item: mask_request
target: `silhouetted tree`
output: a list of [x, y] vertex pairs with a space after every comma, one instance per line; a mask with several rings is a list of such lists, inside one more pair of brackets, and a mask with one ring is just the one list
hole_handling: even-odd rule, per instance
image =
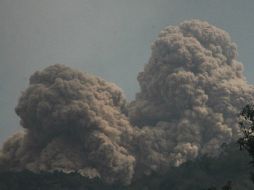
[[[240, 120], [239, 122], [241, 130], [243, 135], [238, 141], [239, 145], [240, 143], [240, 148], [241, 150], [246, 149], [249, 154], [251, 158], [251, 162], [250, 162], [254, 168], [254, 104], [247, 104], [243, 109], [240, 115]], [[254, 175], [252, 172], [252, 180], [254, 183]]]

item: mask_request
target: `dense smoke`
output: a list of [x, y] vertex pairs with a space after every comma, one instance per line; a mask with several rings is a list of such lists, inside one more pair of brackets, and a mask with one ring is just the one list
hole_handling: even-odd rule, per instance
[[76, 171], [86, 176], [93, 177], [97, 176], [108, 183], [130, 183], [133, 177], [149, 173], [153, 171], [162, 172], [172, 166], [177, 166], [200, 155], [215, 156], [219, 154], [220, 146], [239, 137], [237, 118], [239, 112], [244, 105], [254, 100], [254, 87], [248, 84], [244, 78], [242, 64], [237, 61], [237, 52], [236, 47], [226, 32], [211, 25], [206, 22], [192, 20], [182, 23], [178, 26], [170, 26], [163, 30], [152, 46], [152, 53], [149, 62], [138, 76], [141, 90], [137, 95], [135, 100], [127, 106], [120, 89], [113, 84], [94, 76], [76, 71], [62, 65], [54, 65], [32, 75], [30, 79], [30, 86], [22, 95], [16, 108], [16, 113], [21, 119], [21, 124], [25, 129], [24, 133], [15, 135], [4, 144], [0, 157], [0, 169], [14, 170], [49, 171], [58, 170], [66, 172]]
[[127, 118], [122, 112], [125, 107], [125, 101], [123, 98], [121, 90], [113, 84], [96, 77], [76, 71], [61, 65], [55, 65], [47, 68], [41, 72], [37, 72], [31, 76], [29, 88], [23, 93], [16, 108], [16, 113], [21, 119], [21, 124], [26, 130], [26, 135], [16, 135], [7, 141], [4, 145], [1, 159], [8, 168], [17, 170], [26, 169], [36, 171], [47, 170], [45, 171], [58, 170], [68, 172], [77, 171], [84, 175], [92, 177], [97, 176], [110, 183], [114, 182], [129, 183], [133, 174], [135, 159], [128, 151], [129, 142], [133, 130]]
[[140, 133], [136, 134], [137, 145], [140, 151], [139, 163], [145, 165], [144, 168], [154, 170], [162, 170], [166, 168], [165, 166], [173, 165], [177, 166], [189, 159], [193, 159], [199, 155], [205, 154], [213, 156], [218, 154], [221, 144], [229, 142], [233, 139], [237, 138], [239, 134], [237, 118], [239, 112], [244, 105], [254, 99], [254, 86], [248, 85], [243, 75], [243, 65], [236, 60], [237, 53], [235, 44], [231, 41], [230, 37], [226, 32], [211, 25], [206, 22], [195, 20], [182, 22], [179, 26], [170, 26], [164, 29], [152, 46], [152, 54], [148, 63], [145, 67], [143, 72], [139, 73], [138, 80], [142, 91], [136, 95], [136, 100], [131, 103], [129, 107], [129, 117], [132, 123], [141, 127]]

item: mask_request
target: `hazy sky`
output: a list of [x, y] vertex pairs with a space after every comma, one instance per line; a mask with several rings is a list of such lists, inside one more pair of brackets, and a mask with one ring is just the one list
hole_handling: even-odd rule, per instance
[[14, 109], [21, 91], [27, 86], [29, 77], [35, 70], [42, 69], [51, 64], [62, 63], [72, 67], [98, 75], [105, 79], [117, 83], [123, 90], [130, 101], [138, 90], [137, 75], [149, 58], [151, 44], [161, 29], [168, 25], [175, 25], [184, 20], [195, 18], [207, 21], [229, 32], [233, 40], [238, 44], [239, 60], [244, 63], [246, 76], [250, 83], [254, 83], [254, 66], [252, 62], [254, 55], [254, 26], [253, 22], [254, 16], [254, 0], [249, 0], [70, 0], [0, 0], [0, 101], [0, 144], [15, 131], [21, 128], [18, 123], [19, 119], [15, 114]]

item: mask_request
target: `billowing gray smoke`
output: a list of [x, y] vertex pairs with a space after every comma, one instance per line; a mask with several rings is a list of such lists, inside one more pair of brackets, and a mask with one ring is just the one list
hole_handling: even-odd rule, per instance
[[55, 65], [47, 68], [41, 72], [36, 72], [30, 79], [30, 86], [22, 95], [16, 108], [16, 113], [21, 119], [21, 124], [26, 130], [26, 135], [16, 135], [4, 144], [1, 160], [7, 168], [16, 170], [27, 169], [34, 171], [49, 170], [59, 170], [68, 172], [77, 171], [84, 175], [92, 176], [99, 176], [107, 182], [114, 182], [129, 183], [133, 175], [135, 159], [128, 151], [128, 149], [133, 131], [127, 118], [122, 112], [125, 107], [125, 101], [123, 98], [121, 90], [113, 84], [96, 77], [76, 71], [61, 65]]
[[249, 102], [254, 100], [254, 87], [247, 84], [243, 74], [242, 65], [236, 59], [237, 54], [236, 47], [226, 32], [202, 21], [193, 20], [182, 23], [178, 26], [171, 26], [163, 30], [152, 46], [152, 54], [150, 60], [138, 77], [141, 89], [135, 100], [127, 106], [120, 89], [114, 85], [97, 77], [76, 71], [62, 65], [54, 65], [32, 75], [30, 79], [30, 86], [22, 95], [16, 108], [16, 113], [21, 119], [21, 124], [25, 129], [24, 133], [15, 135], [4, 144], [0, 157], [0, 168], [11, 170], [17, 170], [28, 169], [34, 171], [47, 171], [60, 170], [66, 172], [77, 171], [83, 175], [91, 177], [98, 176], [108, 183], [130, 183], [135, 173], [136, 176], [153, 171], [161, 172], [172, 166], [177, 166], [200, 155], [206, 155], [213, 156], [218, 154], [221, 145], [239, 137], [237, 116], [242, 107]]
[[136, 100], [131, 103], [129, 107], [129, 117], [132, 123], [141, 127], [140, 131], [136, 136], [136, 144], [139, 148], [139, 157], [138, 162], [146, 169], [162, 171], [166, 166], [173, 165], [177, 166], [189, 159], [193, 159], [201, 154], [214, 155], [218, 154], [219, 148], [222, 143], [226, 143], [239, 136], [237, 117], [240, 110], [246, 103], [254, 100], [254, 86], [248, 85], [243, 75], [243, 71], [242, 64], [236, 60], [237, 53], [235, 44], [231, 40], [229, 36], [226, 32], [207, 23], [197, 20], [182, 22], [179, 26], [171, 26], [164, 29], [152, 46], [152, 54], [148, 63], [145, 67], [143, 72], [139, 73], [138, 80], [142, 91], [136, 95]]

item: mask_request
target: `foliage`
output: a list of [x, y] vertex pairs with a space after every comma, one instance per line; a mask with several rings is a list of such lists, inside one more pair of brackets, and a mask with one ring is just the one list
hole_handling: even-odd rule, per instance
[[[251, 162], [252, 167], [254, 167], [254, 104], [247, 104], [243, 109], [240, 115], [240, 120], [239, 122], [243, 136], [238, 140], [238, 144], [239, 143], [242, 150], [247, 150], [251, 158], [250, 164]], [[251, 173], [251, 178], [254, 183], [254, 174], [252, 171]]]
[[66, 173], [59, 172], [47, 173], [49, 172], [35, 173], [31, 172], [26, 170], [27, 171], [13, 172], [0, 172], [0, 189], [3, 190], [23, 190], [21, 189], [28, 190], [47, 190], [67, 190], [72, 189], [77, 190], [75, 189], [94, 190], [101, 189], [102, 187], [106, 190], [111, 189], [107, 185], [103, 184], [99, 179], [91, 179], [85, 178], [76, 173], [64, 174]]
[[241, 119], [239, 123], [240, 125], [243, 136], [238, 141], [241, 147], [241, 149], [243, 148], [247, 150], [250, 155], [252, 159], [252, 162], [251, 162], [253, 165], [254, 155], [254, 105], [252, 104], [247, 104], [243, 109], [240, 115], [241, 115]]
[[230, 145], [226, 145], [222, 147], [222, 154], [216, 158], [206, 157], [201, 157], [195, 160], [186, 163], [178, 167], [172, 168], [163, 174], [153, 173], [151, 175], [138, 178], [129, 186], [113, 185], [108, 185], [104, 183], [99, 179], [88, 179], [76, 173], [71, 173], [67, 174], [59, 172], [47, 173], [33, 173], [29, 171], [13, 172], [0, 172], [0, 189], [3, 190], [48, 190], [124, 190], [199, 190], [208, 190], [211, 186], [219, 187], [223, 187], [229, 179], [232, 180], [233, 190], [254, 190], [254, 184], [249, 180], [248, 174], [250, 171], [248, 155], [244, 152], [240, 154], [239, 147], [236, 143]]

